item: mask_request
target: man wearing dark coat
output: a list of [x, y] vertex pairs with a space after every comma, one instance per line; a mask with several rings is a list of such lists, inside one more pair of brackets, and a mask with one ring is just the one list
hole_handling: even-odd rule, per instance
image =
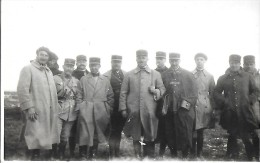
[[118, 55], [112, 55], [111, 59], [111, 63], [112, 69], [108, 71], [104, 74], [102, 75], [108, 78], [112, 87], [114, 94], [114, 106], [113, 111], [111, 117], [111, 128], [109, 142], [109, 146], [110, 158], [119, 157], [120, 145], [121, 137], [121, 133], [123, 129], [123, 127], [125, 123], [125, 117], [124, 119], [119, 111], [118, 112], [119, 106], [119, 99], [121, 87], [124, 77], [124, 76], [126, 72], [121, 69], [122, 61], [122, 56]]
[[250, 105], [256, 102], [256, 95], [257, 91], [253, 77], [248, 73], [244, 72], [240, 66], [241, 56], [234, 54], [229, 56], [229, 63], [230, 67], [227, 69], [225, 74], [219, 77], [214, 93], [214, 97], [217, 105], [222, 111], [220, 119], [220, 125], [229, 133], [227, 145], [227, 150], [226, 155], [227, 159], [237, 159], [239, 154], [237, 140], [240, 136], [244, 144], [248, 160], [252, 160], [253, 154], [253, 143], [249, 140], [250, 136], [250, 132], [257, 128], [256, 118]]
[[254, 153], [256, 160], [259, 160], [260, 151], [259, 150], [260, 129], [260, 75], [259, 70], [256, 69], [255, 64], [255, 56], [251, 55], [246, 55], [248, 56], [244, 56], [243, 60], [244, 62], [243, 67], [244, 71], [250, 73], [253, 77], [255, 81], [258, 92], [257, 96], [257, 100], [252, 106], [254, 113], [257, 119], [258, 127], [252, 134], [252, 136], [254, 147]]
[[58, 57], [54, 52], [50, 51], [49, 52], [49, 59], [47, 63], [47, 65], [52, 72], [54, 77], [56, 75], [57, 75], [62, 73], [63, 72], [59, 70], [59, 66], [57, 62], [58, 61]]
[[195, 117], [195, 113], [194, 109], [197, 98], [197, 91], [195, 82], [193, 79], [192, 73], [188, 71], [183, 69], [179, 66], [180, 60], [180, 54], [176, 53], [169, 53], [169, 59], [171, 66], [167, 71], [165, 71], [162, 75], [163, 82], [166, 88], [166, 92], [164, 96], [164, 103], [162, 113], [165, 117], [165, 126], [166, 140], [171, 152], [172, 157], [177, 157], [177, 150], [182, 150], [182, 157], [185, 158], [188, 156], [189, 149], [192, 147], [192, 135], [194, 127]]
[[[77, 68], [72, 72], [72, 76], [80, 80], [82, 76], [86, 76], [89, 72], [86, 68], [87, 64], [87, 59], [85, 55], [78, 55], [76, 58], [76, 62]], [[71, 159], [75, 157], [75, 153], [76, 141], [77, 125], [77, 121], [79, 120], [76, 120], [76, 123], [74, 123], [73, 127], [72, 127], [70, 136], [69, 141], [70, 155]], [[79, 149], [80, 152], [81, 148], [81, 146]]]
[[[157, 101], [157, 115], [159, 119], [158, 127], [158, 131], [156, 141], [160, 143], [159, 156], [162, 157], [164, 155], [167, 143], [166, 142], [165, 131], [164, 126], [165, 128], [165, 117], [160, 114], [162, 109], [163, 103], [163, 99], [161, 99]], [[169, 69], [165, 66], [166, 58], [166, 53], [162, 51], [157, 51], [156, 54], [156, 62], [157, 68], [155, 70], [159, 72], [161, 74], [167, 70]]]

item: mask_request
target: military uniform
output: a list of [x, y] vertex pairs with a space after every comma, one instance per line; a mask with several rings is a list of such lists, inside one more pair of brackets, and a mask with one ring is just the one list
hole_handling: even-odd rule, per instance
[[[161, 99], [157, 101], [157, 108], [156, 112], [158, 119], [159, 117], [158, 130], [157, 137], [155, 141], [157, 144], [157, 142], [161, 144], [160, 145], [159, 155], [162, 157], [165, 152], [166, 146], [167, 145], [165, 129], [165, 117], [161, 115], [161, 111], [163, 106], [163, 99]], [[164, 52], [159, 51], [157, 52], [156, 53], [156, 58], [161, 58], [166, 59], [166, 53]], [[155, 70], [159, 72], [161, 74], [168, 70], [169, 69], [165, 66], [163, 67], [157, 67]]]
[[[227, 130], [229, 134], [227, 146], [227, 157], [232, 157], [236, 159], [238, 157], [239, 151], [237, 143], [237, 137], [240, 136], [245, 146], [246, 152], [249, 160], [253, 159], [252, 158], [252, 144], [249, 140], [249, 133], [253, 131], [253, 130], [257, 128], [256, 120], [254, 116], [252, 108], [250, 107], [250, 103], [254, 103], [256, 100], [256, 88], [254, 80], [251, 75], [241, 70], [241, 69], [235, 72], [231, 71], [229, 67], [224, 75], [220, 76], [219, 78], [214, 92], [214, 96], [217, 106], [221, 108], [222, 111], [220, 119], [220, 124], [223, 128]], [[233, 62], [240, 62], [241, 57], [238, 55], [231, 55], [229, 60]], [[224, 95], [222, 94], [224, 91]]]
[[54, 66], [53, 67], [51, 66], [49, 67], [53, 74], [53, 76], [57, 75], [62, 73], [63, 72], [59, 70], [59, 65], [57, 64], [58, 56], [54, 53], [50, 51], [49, 52], [49, 61], [54, 60], [56, 60], [56, 62]]
[[[114, 93], [114, 106], [113, 111], [111, 117], [111, 127], [109, 144], [110, 146], [110, 156], [112, 157], [114, 156], [119, 157], [119, 151], [121, 138], [121, 134], [125, 123], [125, 117], [124, 119], [119, 111], [118, 112], [119, 106], [119, 99], [121, 87], [124, 77], [125, 73], [126, 72], [122, 70], [114, 71], [116, 70], [111, 70], [102, 75], [108, 77]], [[121, 62], [122, 58], [122, 56], [114, 55], [113, 54], [111, 60], [117, 60]]]
[[[74, 153], [76, 145], [76, 141], [77, 125], [78, 124], [77, 121], [79, 120], [76, 120], [76, 122], [72, 127], [70, 136], [69, 141], [70, 153], [71, 157], [74, 157], [75, 153]], [[85, 76], [90, 72], [87, 69], [82, 71], [77, 68], [72, 72], [72, 76], [78, 79], [79, 80], [84, 76]], [[87, 61], [87, 59], [85, 55], [78, 55], [76, 58], [77, 63], [79, 61]]]
[[[76, 105], [75, 101], [77, 93], [77, 85], [79, 81], [75, 78], [71, 76], [70, 78], [66, 78], [64, 73], [62, 73], [62, 74], [54, 76], [58, 97], [58, 101], [60, 105], [62, 110], [59, 114], [59, 130], [61, 142], [59, 147], [60, 151], [60, 156], [61, 154], [63, 158], [64, 156], [65, 148], [73, 125], [76, 121], [78, 114], [79, 113], [75, 111], [75, 105]], [[73, 65], [75, 64], [75, 60], [71, 59], [65, 59], [65, 61], [64, 65], [68, 64]]]
[[[259, 160], [260, 153], [259, 148], [260, 130], [260, 74], [258, 69], [258, 72], [256, 68], [255, 68], [251, 71], [248, 70], [244, 68], [245, 71], [250, 73], [253, 77], [255, 81], [258, 92], [257, 95], [257, 99], [255, 103], [252, 106], [253, 111], [257, 120], [258, 125], [258, 129], [257, 129], [252, 133], [252, 137], [254, 146], [254, 150], [256, 159]], [[255, 64], [255, 57], [251, 55], [246, 55], [248, 56], [244, 56], [244, 64]]]
[[[166, 94], [165, 92], [163, 111], [165, 115], [165, 126], [166, 140], [169, 147], [171, 151], [172, 157], [176, 157], [178, 149], [182, 151], [183, 157], [185, 157], [188, 155], [188, 151], [192, 146], [192, 137], [195, 119], [195, 111], [194, 109], [197, 98], [197, 91], [194, 79], [193, 78], [192, 73], [179, 67], [179, 68], [175, 70], [171, 68], [162, 74], [163, 82], [166, 88]], [[170, 59], [179, 59], [180, 55], [176, 53], [170, 53]]]

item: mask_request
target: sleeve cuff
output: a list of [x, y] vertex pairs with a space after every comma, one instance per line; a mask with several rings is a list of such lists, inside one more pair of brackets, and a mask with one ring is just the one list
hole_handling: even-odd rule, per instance
[[20, 105], [20, 106], [23, 111], [28, 109], [34, 107], [33, 103], [30, 101], [26, 102], [25, 102], [21, 104]]

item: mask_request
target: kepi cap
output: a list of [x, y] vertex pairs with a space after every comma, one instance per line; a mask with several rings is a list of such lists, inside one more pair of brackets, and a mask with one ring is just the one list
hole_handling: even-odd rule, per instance
[[100, 64], [100, 58], [98, 57], [90, 57], [89, 60], [89, 64]]
[[67, 58], [65, 58], [64, 65], [68, 65], [75, 66], [75, 59]]
[[82, 61], [87, 61], [87, 59], [85, 55], [78, 55], [76, 58], [77, 61], [84, 60]]
[[58, 56], [54, 53], [55, 52], [49, 51], [48, 55], [49, 53], [49, 61], [54, 60], [58, 60]]
[[241, 56], [236, 54], [233, 54], [229, 56], [229, 62], [233, 61], [234, 62], [240, 63], [241, 59]]
[[118, 55], [112, 55], [111, 57], [111, 61], [122, 61], [122, 56]]
[[251, 55], [247, 55], [243, 57], [243, 62], [246, 63], [255, 63], [255, 56]]
[[208, 59], [207, 56], [203, 53], [197, 53], [194, 58], [195, 59], [198, 57], [203, 57], [206, 61]]
[[146, 50], [140, 49], [141, 50], [137, 50], [136, 53], [136, 57], [144, 56], [148, 56], [148, 52]]
[[166, 53], [162, 51], [157, 51], [156, 54], [156, 58], [162, 58], [166, 59]]
[[169, 59], [174, 59], [179, 60], [180, 58], [180, 54], [178, 53], [169, 53]]

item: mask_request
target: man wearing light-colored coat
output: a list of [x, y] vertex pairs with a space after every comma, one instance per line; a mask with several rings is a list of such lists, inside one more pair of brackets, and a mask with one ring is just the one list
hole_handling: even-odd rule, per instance
[[[138, 67], [131, 71], [126, 73], [122, 84], [120, 96], [119, 110], [123, 114], [128, 113], [128, 117], [124, 129], [124, 134], [127, 136], [132, 136], [135, 150], [135, 154], [138, 159], [141, 154], [141, 149], [140, 145], [138, 141], [141, 140], [141, 136], [144, 136], [144, 142], [147, 144], [144, 146], [144, 155], [152, 156], [154, 152], [154, 140], [156, 139], [158, 126], [158, 119], [156, 116], [157, 100], [164, 94], [165, 90], [160, 73], [154, 70], [150, 69], [147, 65], [147, 51], [143, 50], [139, 50], [136, 52]], [[150, 87], [153, 87], [153, 91], [151, 91]], [[149, 148], [150, 145], [150, 149], [145, 149], [146, 147]], [[146, 150], [150, 150], [150, 152]]]
[[[29, 150], [52, 149], [52, 144], [59, 143], [60, 141], [58, 129], [58, 113], [60, 109], [58, 102], [55, 84], [51, 70], [45, 65], [40, 63], [48, 61], [48, 49], [43, 47], [42, 47], [37, 50], [37, 57], [35, 61], [32, 61], [30, 65], [24, 67], [21, 71], [19, 80], [17, 88], [17, 91], [21, 109], [25, 112], [26, 118], [26, 125], [24, 134], [25, 140]], [[39, 154], [36, 156], [39, 157]]]

